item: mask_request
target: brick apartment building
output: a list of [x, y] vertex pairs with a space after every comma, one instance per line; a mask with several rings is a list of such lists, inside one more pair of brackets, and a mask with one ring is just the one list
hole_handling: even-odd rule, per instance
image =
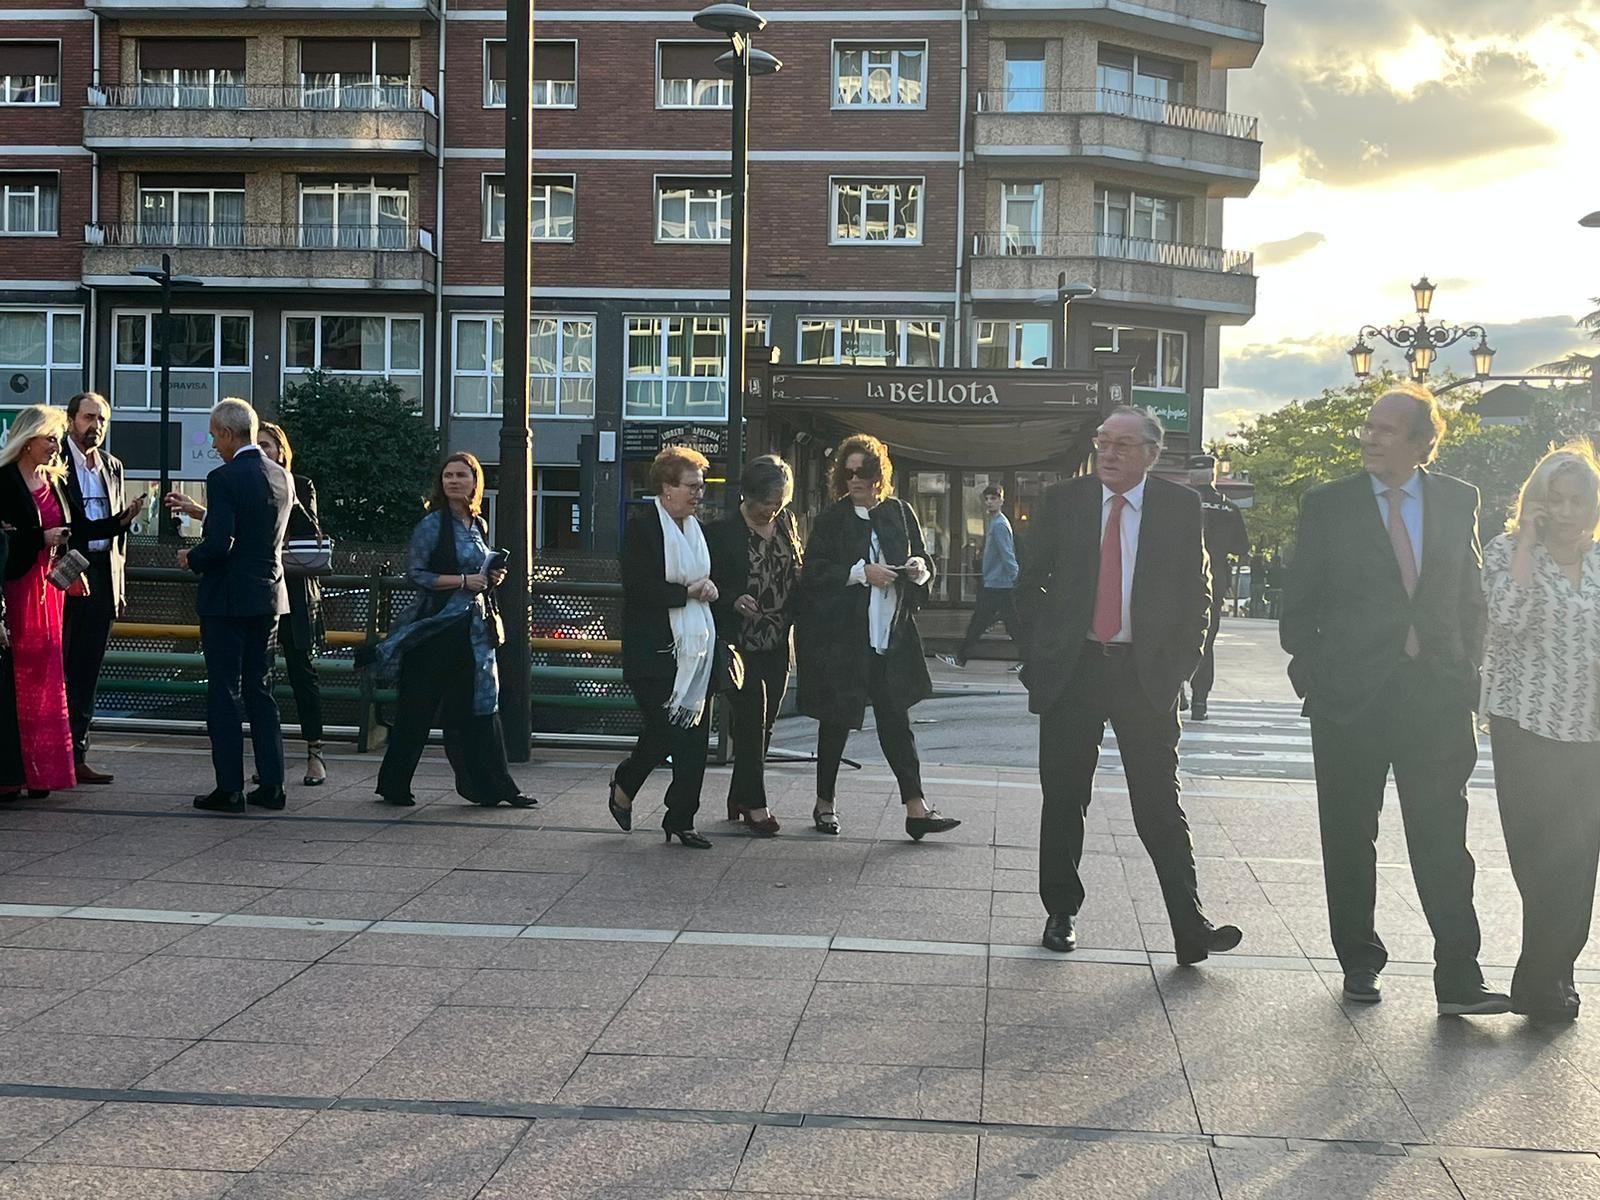
[[[394, 378], [441, 425], [447, 444], [497, 458], [503, 197], [504, 13], [493, 0], [20, 0], [0, 14], [0, 406], [62, 401], [85, 380], [112, 397], [114, 445], [137, 476], [156, 467], [154, 287], [129, 272], [165, 252], [204, 288], [182, 298], [173, 376], [185, 480], [205, 475], [205, 409], [223, 394], [246, 395], [269, 412], [284, 382], [311, 368]], [[1256, 290], [1249, 256], [1222, 250], [1224, 200], [1249, 194], [1261, 166], [1254, 120], [1227, 112], [1228, 71], [1250, 67], [1261, 48], [1265, 6], [1252, 0], [766, 0], [760, 44], [785, 66], [752, 84], [751, 335], [774, 347], [784, 362], [967, 368], [1090, 367], [1103, 352], [1134, 356], [1134, 398], [1163, 412], [1179, 451], [1198, 433], [1222, 325], [1249, 320]], [[537, 539], [543, 548], [613, 549], [623, 503], [640, 492], [644, 463], [666, 427], [725, 428], [729, 84], [712, 63], [727, 45], [700, 32], [680, 0], [572, 0], [540, 11], [535, 51], [534, 380]], [[945, 564], [961, 564], [983, 484], [1005, 481], [1021, 516], [1053, 470], [1018, 453], [962, 458], [903, 449], [900, 488], [933, 528]], [[827, 439], [775, 423], [767, 437], [799, 459], [818, 459]], [[1099, 289], [1064, 315], [1055, 295], [1060, 273]], [[943, 599], [959, 601], [971, 585], [956, 569]], [[600, 462], [600, 433], [617, 433], [615, 461]]]

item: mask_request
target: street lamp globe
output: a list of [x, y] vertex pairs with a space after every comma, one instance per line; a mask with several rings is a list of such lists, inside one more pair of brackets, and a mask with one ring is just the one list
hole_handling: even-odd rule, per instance
[[[756, 77], [776, 74], [782, 67], [781, 61], [766, 51], [750, 46], [745, 52], [748, 59], [750, 76]], [[740, 54], [736, 51], [731, 50], [724, 53], [714, 60], [718, 69], [727, 75], [734, 75], [739, 69]]]
[[731, 37], [759, 32], [766, 27], [766, 19], [743, 4], [733, 3], [715, 3], [696, 13], [693, 18], [695, 24], [708, 31]]
[[1585, 228], [1600, 228], [1600, 209], [1580, 218], [1579, 225]]
[[1471, 351], [1474, 364], [1475, 376], [1480, 379], [1486, 378], [1491, 374], [1493, 359], [1496, 352], [1488, 345], [1485, 333], [1480, 339], [1480, 343]]
[[1412, 364], [1418, 374], [1425, 377], [1430, 370], [1436, 356], [1436, 350], [1431, 343], [1424, 341], [1416, 344], [1412, 351]]
[[1420, 315], [1426, 315], [1430, 310], [1436, 286], [1424, 275], [1419, 281], [1412, 286], [1416, 312]]
[[1370, 376], [1373, 357], [1373, 348], [1365, 342], [1364, 338], [1358, 338], [1357, 343], [1349, 349], [1348, 354], [1351, 360], [1353, 372], [1356, 378], [1363, 381]]

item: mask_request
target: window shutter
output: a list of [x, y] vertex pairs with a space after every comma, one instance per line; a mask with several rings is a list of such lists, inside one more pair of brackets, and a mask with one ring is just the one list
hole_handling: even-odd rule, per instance
[[724, 41], [708, 42], [665, 43], [660, 46], [660, 78], [665, 79], [718, 79], [721, 74], [714, 61], [729, 48]]
[[372, 68], [372, 53], [373, 43], [370, 39], [348, 38], [309, 38], [301, 40], [300, 49], [301, 70], [303, 74], [319, 74], [341, 72], [369, 72]]
[[43, 76], [59, 76], [59, 45], [55, 42], [33, 42], [9, 41], [0, 43], [0, 75]]
[[242, 173], [152, 173], [140, 172], [138, 178], [140, 189], [215, 189], [244, 190], [246, 176]]
[[506, 45], [504, 41], [486, 41], [488, 75], [490, 79], [504, 81], [507, 77], [506, 61], [507, 55]]
[[[576, 80], [575, 52], [576, 44], [569, 41], [536, 41], [533, 50], [533, 79], [540, 81], [568, 82]], [[504, 78], [504, 43], [501, 47], [501, 78]]]
[[1043, 61], [1045, 57], [1045, 42], [1041, 40], [1019, 40], [1007, 39], [1004, 43], [1006, 61]]
[[377, 72], [385, 75], [409, 77], [411, 64], [410, 43], [408, 39], [387, 38], [375, 40]]
[[245, 71], [245, 39], [140, 39], [138, 46], [139, 64], [144, 69], [213, 69], [240, 72]]

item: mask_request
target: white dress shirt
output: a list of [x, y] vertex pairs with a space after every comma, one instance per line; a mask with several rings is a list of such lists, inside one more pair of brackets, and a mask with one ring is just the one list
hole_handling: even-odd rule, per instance
[[[1401, 500], [1402, 516], [1412, 547], [1416, 565], [1420, 574], [1423, 555], [1423, 515], [1424, 495], [1423, 478], [1420, 470], [1415, 470], [1407, 481], [1401, 486], [1402, 496]], [[1389, 523], [1389, 502], [1384, 493], [1389, 487], [1375, 476], [1371, 476], [1374, 493], [1383, 526], [1387, 530]]]
[[[893, 624], [899, 605], [898, 582], [892, 582], [885, 587], [872, 588], [869, 603], [869, 643], [876, 654], [883, 655], [887, 653]], [[927, 566], [919, 557], [912, 557], [906, 564], [908, 576], [915, 585], [925, 584], [930, 576]], [[853, 565], [847, 585], [869, 586], [864, 572], [869, 559], [862, 559]], [[870, 562], [884, 564], [884, 555], [875, 530], [870, 535]], [[870, 509], [858, 505], [853, 508], [858, 519], [870, 520]]]
[[[1133, 642], [1133, 627], [1131, 609], [1131, 597], [1138, 550], [1145, 484], [1142, 479], [1140, 483], [1123, 494], [1127, 502], [1122, 509], [1120, 519], [1120, 538], [1122, 573], [1121, 590], [1121, 629], [1109, 642], [1124, 644]], [[1102, 483], [1102, 507], [1100, 517], [1101, 541], [1103, 545], [1115, 493]]]
[[[111, 515], [107, 481], [103, 471], [104, 459], [96, 450], [96, 466], [90, 466], [84, 452], [70, 436], [67, 441], [72, 456], [75, 472], [83, 499], [86, 518], [92, 521], [103, 520]], [[110, 549], [110, 539], [97, 539], [89, 542], [88, 549], [92, 552], [104, 552]]]

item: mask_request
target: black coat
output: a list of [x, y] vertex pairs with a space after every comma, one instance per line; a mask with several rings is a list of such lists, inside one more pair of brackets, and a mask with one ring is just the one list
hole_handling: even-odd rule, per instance
[[293, 503], [293, 486], [287, 473], [256, 451], [246, 450], [210, 472], [206, 480], [208, 504], [201, 541], [188, 552], [189, 569], [201, 576], [195, 602], [200, 617], [244, 617], [279, 616], [289, 611], [282, 561], [282, 547]]
[[[1031, 523], [1028, 558], [1019, 580], [1015, 601], [1026, 632], [1025, 662], [1021, 677], [1030, 695], [1030, 712], [1045, 713], [1069, 688], [1093, 622], [1100, 561], [1103, 486], [1097, 476], [1082, 476], [1048, 487]], [[1197, 667], [1209, 629], [1210, 583], [1199, 496], [1188, 488], [1152, 476], [1146, 480], [1131, 595], [1133, 653], [1141, 689], [1160, 712], [1176, 705], [1181, 685]]]
[[[689, 601], [685, 585], [666, 582], [664, 539], [658, 514], [653, 503], [633, 514], [625, 527], [621, 555], [621, 579], [623, 587], [622, 652], [624, 679], [673, 679], [677, 670], [669, 614], [672, 609], [685, 607]], [[719, 623], [712, 677], [714, 693], [727, 678], [730, 664], [728, 629]]]
[[[289, 607], [286, 619], [293, 627], [296, 644], [303, 646], [315, 646], [324, 636], [323, 618], [320, 606], [320, 582], [316, 576], [286, 576]], [[286, 537], [296, 539], [317, 537], [320, 533], [318, 505], [315, 487], [308, 477], [296, 474], [291, 477], [297, 504], [291, 512]]]
[[92, 541], [108, 540], [113, 596], [113, 612], [120, 617], [126, 606], [126, 548], [129, 528], [120, 517], [127, 505], [123, 463], [102, 448], [98, 452], [100, 471], [107, 492], [109, 516], [99, 520], [88, 519], [74, 458], [70, 447], [67, 451], [68, 471], [64, 482], [66, 496], [71, 507], [72, 529], [71, 547], [86, 555]]
[[[711, 555], [713, 581], [720, 592], [714, 609], [720, 630], [724, 630], [736, 645], [745, 624], [744, 618], [733, 609], [734, 602], [752, 586], [749, 565], [749, 540], [752, 534], [737, 507], [734, 512], [706, 527], [704, 532]], [[803, 560], [801, 543], [793, 514], [786, 509], [777, 518], [775, 536], [785, 542], [798, 571]], [[785, 622], [792, 627], [799, 599], [798, 586], [789, 592], [784, 612]]]
[[[4, 579], [18, 580], [32, 568], [45, 548], [44, 533], [39, 510], [19, 465], [14, 462], [0, 468], [0, 522], [12, 527], [4, 569]], [[71, 526], [72, 510], [63, 483], [51, 483], [66, 523]]]
[[1344, 721], [1355, 717], [1384, 687], [1404, 657], [1408, 629], [1415, 627], [1421, 648], [1420, 658], [1448, 698], [1469, 710], [1477, 707], [1487, 608], [1481, 584], [1482, 554], [1478, 531], [1479, 492], [1473, 486], [1451, 477], [1423, 472], [1423, 549], [1416, 594], [1408, 598], [1369, 473], [1362, 472], [1312, 489], [1302, 497], [1292, 570], [1287, 575], [1280, 625], [1281, 646], [1292, 656], [1288, 674], [1309, 715]]
[[[876, 531], [886, 564], [895, 565], [920, 556], [932, 571], [919, 522], [910, 506], [892, 497], [873, 508], [866, 523], [858, 518], [848, 497], [825, 509], [814, 524], [807, 547], [795, 641], [799, 683], [799, 711], [824, 723], [861, 728], [868, 702], [868, 672], [871, 654], [868, 614], [871, 588], [848, 584], [855, 563], [870, 559], [871, 533]], [[908, 707], [932, 695], [932, 685], [913, 613], [925, 603], [932, 578], [918, 586], [903, 575], [896, 584], [900, 599], [885, 661], [887, 683]]]

